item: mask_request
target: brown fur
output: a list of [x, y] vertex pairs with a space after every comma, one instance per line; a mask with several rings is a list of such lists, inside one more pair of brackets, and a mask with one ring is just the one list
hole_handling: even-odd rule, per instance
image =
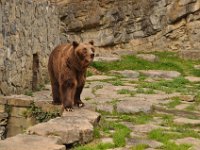
[[56, 47], [52, 52], [49, 57], [48, 68], [49, 73], [51, 82], [53, 98], [53, 103], [56, 104], [60, 104], [62, 103], [65, 109], [72, 109], [73, 105], [82, 106], [84, 105], [80, 98], [80, 95], [84, 86], [86, 78], [86, 72], [87, 68], [92, 61], [93, 61], [94, 55], [94, 50], [93, 43], [92, 41], [88, 43], [80, 43], [74, 42], [71, 44], [63, 44]]

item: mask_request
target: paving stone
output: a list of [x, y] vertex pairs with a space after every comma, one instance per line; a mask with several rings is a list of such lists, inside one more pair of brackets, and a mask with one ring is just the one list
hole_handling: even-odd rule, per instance
[[89, 81], [102, 80], [107, 80], [115, 78], [113, 76], [99, 75], [95, 75], [87, 77], [87, 79], [85, 80]]
[[114, 144], [113, 139], [108, 137], [104, 138], [101, 138], [101, 142], [104, 143], [110, 143]]
[[153, 78], [176, 78], [180, 76], [181, 74], [180, 73], [176, 71], [172, 71], [158, 70], [141, 70], [139, 71], [140, 73]]
[[187, 107], [191, 105], [189, 104], [183, 103], [185, 104], [182, 104], [178, 105], [174, 108], [178, 110], [183, 110], [187, 108]]
[[113, 111], [113, 106], [114, 105], [105, 103], [103, 104], [98, 104], [96, 109], [98, 110], [96, 111], [100, 111], [112, 113]]
[[122, 71], [111, 71], [112, 74], [118, 74], [124, 76], [122, 77], [131, 78], [138, 78], [139, 76], [139, 72], [131, 70], [124, 70]]
[[162, 146], [163, 144], [159, 142], [154, 140], [144, 139], [131, 138], [127, 140], [127, 145], [131, 146], [135, 146], [140, 144], [144, 144], [147, 145], [152, 148], [158, 148]]
[[179, 96], [180, 100], [188, 102], [194, 102], [195, 100], [195, 96], [193, 95], [181, 95]]
[[146, 113], [150, 113], [152, 111], [152, 107], [153, 107], [152, 103], [150, 103], [146, 101], [134, 101], [129, 100], [125, 101], [122, 101], [118, 103], [117, 104], [117, 112], [122, 113], [133, 113], [131, 114], [142, 112]]
[[7, 100], [7, 104], [10, 105], [15, 106], [26, 107], [30, 106], [30, 105], [33, 101], [33, 97], [24, 95], [13, 95], [9, 96], [6, 96], [3, 98]]
[[174, 118], [174, 123], [178, 124], [182, 124], [182, 125], [186, 124], [193, 125], [200, 125], [200, 120], [191, 119], [185, 118], [176, 118], [175, 120]]
[[178, 144], [187, 144], [192, 145], [192, 150], [199, 150], [200, 148], [200, 139], [198, 139], [191, 137], [187, 137], [185, 138], [179, 139], [175, 141], [177, 145]]
[[159, 60], [159, 59], [156, 55], [152, 54], [137, 54], [136, 57], [143, 59], [150, 62], [155, 62]]
[[159, 128], [159, 126], [151, 124], [143, 124], [141, 125], [133, 125], [135, 126], [131, 129], [135, 132], [146, 133], [148, 133], [153, 130], [157, 128]]
[[86, 119], [81, 117], [72, 117], [66, 116], [68, 117], [60, 117], [56, 118], [44, 123], [40, 123], [36, 125], [29, 128], [28, 128], [27, 132], [30, 134], [34, 134], [42, 136], [47, 136], [45, 137], [52, 136], [57, 136], [61, 138], [63, 144], [68, 144], [77, 143], [81, 144], [89, 142], [93, 139], [93, 127], [91, 123]]
[[76, 110], [75, 108], [73, 112], [68, 112], [64, 111], [62, 115], [64, 117], [75, 117], [73, 118], [79, 117], [87, 119], [90, 123], [94, 125], [98, 124], [98, 121], [99, 123], [101, 117], [99, 113], [83, 108], [77, 108]]
[[124, 56], [129, 55], [135, 55], [138, 53], [136, 51], [124, 49], [120, 49], [122, 50], [115, 50], [111, 53], [116, 54], [120, 56], [123, 56], [126, 55]]
[[81, 94], [81, 99], [86, 99], [90, 98], [91, 99], [95, 98], [95, 96], [92, 92], [92, 89], [90, 88], [84, 88]]
[[96, 57], [94, 58], [94, 62], [100, 62], [98, 61], [109, 62], [114, 62], [119, 61], [122, 59], [120, 57], [116, 56], [112, 57]]
[[3, 150], [66, 150], [65, 145], [61, 145], [60, 139], [55, 137], [49, 138], [51, 137], [44, 137], [35, 135], [31, 135], [19, 134], [19, 135], [0, 141], [0, 149]]
[[110, 85], [112, 86], [104, 86], [103, 88], [99, 89], [95, 92], [95, 94], [97, 97], [101, 97], [102, 99], [106, 98], [105, 99], [109, 98], [110, 99], [118, 99], [124, 97], [128, 97], [131, 95], [127, 94], [118, 94], [118, 91], [122, 89], [124, 89], [131, 88], [127, 90], [133, 89], [133, 87], [118, 86], [114, 86]]
[[200, 65], [194, 65], [195, 70], [196, 69], [200, 69]]
[[200, 77], [191, 76], [188, 76], [184, 78], [188, 80], [191, 82], [200, 82]]

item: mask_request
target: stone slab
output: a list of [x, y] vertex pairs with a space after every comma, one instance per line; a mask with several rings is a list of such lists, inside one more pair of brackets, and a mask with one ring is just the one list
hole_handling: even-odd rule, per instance
[[49, 138], [35, 135], [31, 135], [19, 134], [19, 135], [0, 141], [0, 149], [3, 150], [66, 150], [65, 145], [61, 145], [60, 141], [61, 140], [55, 137]]

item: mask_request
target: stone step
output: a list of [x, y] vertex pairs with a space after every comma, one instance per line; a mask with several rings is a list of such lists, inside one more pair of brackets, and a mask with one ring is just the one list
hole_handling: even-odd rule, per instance
[[77, 143], [82, 144], [90, 142], [93, 138], [93, 125], [94, 125], [99, 122], [100, 118], [99, 114], [88, 110], [82, 109], [75, 109], [74, 112], [64, 112], [62, 117], [58, 117], [54, 119], [52, 119], [47, 122], [38, 124], [29, 128], [28, 127], [27, 133], [30, 134], [34, 134], [42, 136], [47, 137], [51, 135], [60, 137], [63, 144], [68, 144]]
[[20, 134], [19, 135], [9, 138], [8, 138], [5, 140], [0, 141], [0, 149], [3, 150], [66, 150], [65, 145], [62, 145], [62, 144], [59, 138], [55, 137], [45, 137], [36, 135], [32, 135]]

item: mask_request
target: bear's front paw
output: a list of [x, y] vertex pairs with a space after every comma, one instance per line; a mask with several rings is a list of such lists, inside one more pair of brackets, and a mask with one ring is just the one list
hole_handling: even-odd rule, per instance
[[75, 103], [76, 106], [80, 108], [80, 107], [84, 107], [85, 105], [81, 100], [77, 100]]
[[64, 107], [67, 112], [69, 112], [73, 111], [73, 108], [71, 103], [66, 103], [68, 104], [64, 104]]
[[73, 108], [66, 108], [64, 109], [68, 112], [72, 112], [73, 110]]

